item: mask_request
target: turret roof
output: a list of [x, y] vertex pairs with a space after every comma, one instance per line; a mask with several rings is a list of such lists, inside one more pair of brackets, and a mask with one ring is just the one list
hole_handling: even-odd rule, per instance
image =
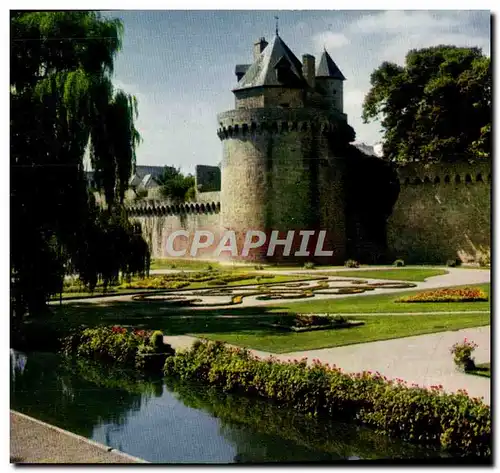
[[270, 43], [266, 46], [257, 59], [248, 69], [233, 91], [256, 87], [282, 85], [278, 80], [276, 72], [276, 66], [285, 64], [289, 65], [290, 70], [299, 83], [305, 81], [302, 71], [302, 65], [299, 60], [284, 42], [277, 34]]
[[316, 77], [328, 77], [333, 79], [346, 80], [344, 76], [340, 70], [326, 50], [322, 54], [320, 61], [316, 74]]

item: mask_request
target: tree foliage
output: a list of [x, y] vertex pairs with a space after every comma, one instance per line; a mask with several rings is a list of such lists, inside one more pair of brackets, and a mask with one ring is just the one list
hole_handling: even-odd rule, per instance
[[161, 192], [162, 196], [176, 203], [180, 203], [195, 200], [195, 178], [191, 175], [184, 176], [180, 171], [181, 170], [171, 167], [165, 167], [163, 174], [157, 179], [161, 187]]
[[[134, 124], [137, 113], [137, 103], [134, 97], [114, 88], [111, 79], [115, 55], [120, 49], [123, 29], [119, 20], [102, 18], [97, 12], [11, 12], [11, 71], [10, 78], [11, 100], [11, 254], [12, 279], [15, 312], [21, 316], [27, 308], [31, 313], [39, 309], [51, 295], [60, 291], [64, 274], [76, 270], [84, 282], [92, 286], [100, 279], [107, 281], [117, 276], [118, 271], [144, 271], [148, 256], [137, 230], [125, 218], [120, 208], [135, 160], [135, 150], [140, 138]], [[83, 163], [86, 151], [90, 157], [98, 189], [103, 191], [106, 199], [106, 210], [98, 208], [88, 190]], [[141, 255], [134, 253], [140, 247]]]
[[384, 134], [384, 156], [395, 161], [433, 160], [452, 161], [465, 158], [485, 158], [491, 155], [491, 112], [492, 88], [491, 61], [477, 48], [467, 48], [441, 45], [434, 47], [409, 51], [404, 67], [386, 61], [371, 74], [371, 88], [363, 103], [363, 118], [366, 123], [376, 119], [380, 120]]

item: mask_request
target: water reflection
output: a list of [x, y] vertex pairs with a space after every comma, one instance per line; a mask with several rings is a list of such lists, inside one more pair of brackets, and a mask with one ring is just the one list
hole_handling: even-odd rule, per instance
[[27, 355], [11, 351], [11, 408], [152, 462], [181, 463], [325, 462], [330, 462], [347, 459], [414, 458], [437, 456], [434, 452], [391, 440], [366, 429], [307, 418], [288, 409], [282, 409], [269, 403], [238, 396], [222, 395], [214, 390], [168, 379], [140, 379], [123, 370], [112, 369], [86, 361], [69, 361], [55, 355], [36, 353]]

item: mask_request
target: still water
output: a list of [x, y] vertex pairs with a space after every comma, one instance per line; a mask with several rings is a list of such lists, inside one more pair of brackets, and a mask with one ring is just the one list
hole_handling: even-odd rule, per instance
[[36, 418], [151, 462], [169, 463], [333, 462], [342, 460], [411, 458], [418, 459], [440, 456], [436, 452], [389, 439], [364, 428], [307, 418], [288, 409], [282, 409], [267, 402], [234, 395], [224, 395], [212, 389], [169, 379], [138, 379], [128, 372], [85, 361], [73, 362], [57, 355], [45, 353], [22, 353], [11, 350], [11, 408]]

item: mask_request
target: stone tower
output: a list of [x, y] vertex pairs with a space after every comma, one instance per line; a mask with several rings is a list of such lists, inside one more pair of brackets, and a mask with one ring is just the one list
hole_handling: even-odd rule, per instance
[[[285, 239], [290, 231], [296, 231], [290, 254], [283, 255], [284, 246], [278, 246], [273, 258], [268, 256], [266, 245], [249, 254], [250, 259], [266, 261], [279, 259], [336, 263], [344, 263], [346, 245], [343, 176], [343, 159], [332, 155], [327, 134], [341, 122], [347, 122], [347, 117], [343, 112], [342, 92], [344, 77], [327, 52], [323, 53], [317, 71], [314, 56], [304, 55], [301, 62], [277, 34], [268, 44], [263, 37], [253, 45], [253, 64], [236, 65], [235, 109], [218, 114], [218, 135], [223, 143], [222, 175], [221, 179], [222, 229], [236, 231], [240, 249], [246, 232], [253, 230], [265, 232], [269, 239], [271, 232], [278, 231], [280, 239]], [[331, 251], [333, 255], [313, 257], [316, 241], [311, 237], [307, 250], [295, 255], [303, 238], [298, 233], [302, 230], [325, 231], [326, 238], [322, 250]]]

